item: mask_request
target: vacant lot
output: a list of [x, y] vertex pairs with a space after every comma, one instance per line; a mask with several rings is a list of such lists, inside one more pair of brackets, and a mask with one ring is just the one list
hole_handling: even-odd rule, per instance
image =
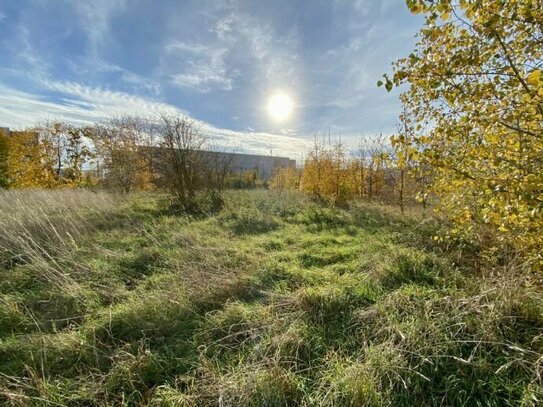
[[14, 192], [0, 192], [0, 405], [87, 406], [124, 405], [175, 406], [386, 406], [390, 405], [491, 406], [534, 406], [542, 404], [543, 300], [534, 278], [512, 269], [484, 271], [475, 247], [459, 244], [449, 247], [434, 245], [433, 235], [439, 234], [439, 225], [418, 213], [402, 217], [390, 209], [354, 203], [347, 209], [334, 209], [314, 203], [303, 195], [260, 191], [226, 193], [224, 209], [192, 217], [171, 212], [167, 198], [157, 194], [132, 195], [127, 198], [84, 191]]

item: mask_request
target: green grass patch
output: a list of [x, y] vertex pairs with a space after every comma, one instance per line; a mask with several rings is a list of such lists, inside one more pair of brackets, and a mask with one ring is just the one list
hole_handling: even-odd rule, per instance
[[[299, 193], [256, 191], [227, 191], [215, 203], [207, 196], [197, 196], [200, 213], [179, 212], [172, 208], [166, 194], [144, 193], [122, 197], [78, 191], [52, 192], [42, 191], [3, 196], [8, 218], [0, 221], [10, 232], [0, 242], [0, 405], [252, 406], [537, 406], [543, 403], [541, 375], [543, 355], [543, 294], [537, 279], [517, 267], [504, 270], [483, 270], [477, 267], [477, 248], [439, 245], [432, 238], [442, 226], [432, 217], [404, 216], [392, 208], [356, 202], [340, 209], [317, 203]], [[24, 210], [11, 209], [10, 199], [18, 201]]]

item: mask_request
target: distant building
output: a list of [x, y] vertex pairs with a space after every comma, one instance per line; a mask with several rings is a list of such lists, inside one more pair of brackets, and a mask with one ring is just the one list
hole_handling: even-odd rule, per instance
[[[287, 157], [271, 156], [239, 153], [198, 150], [199, 158], [206, 167], [211, 168], [233, 174], [237, 174], [249, 171], [255, 171], [258, 176], [261, 180], [269, 180], [279, 168], [296, 167], [296, 161]], [[167, 154], [167, 149], [160, 147], [143, 147], [141, 151], [152, 151], [151, 155], [154, 166], [160, 173], [164, 155]]]
[[241, 173], [247, 171], [256, 171], [261, 179], [266, 180], [271, 178], [276, 170], [281, 168], [296, 167], [296, 161], [287, 157], [272, 156], [249, 154], [206, 151], [202, 151], [204, 160], [208, 159], [212, 162], [218, 162], [227, 163], [228, 170], [232, 173]]

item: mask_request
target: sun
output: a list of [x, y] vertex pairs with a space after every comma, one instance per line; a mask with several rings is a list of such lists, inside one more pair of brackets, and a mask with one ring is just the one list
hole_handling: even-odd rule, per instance
[[292, 98], [287, 94], [282, 92], [274, 94], [269, 100], [267, 108], [269, 113], [272, 118], [278, 121], [282, 121], [288, 118], [292, 112], [294, 106]]

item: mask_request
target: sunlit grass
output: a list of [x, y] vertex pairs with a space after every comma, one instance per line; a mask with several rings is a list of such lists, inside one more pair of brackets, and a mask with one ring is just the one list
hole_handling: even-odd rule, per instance
[[396, 210], [355, 203], [348, 209], [327, 208], [299, 194], [227, 191], [223, 211], [193, 217], [176, 215], [161, 195], [137, 194], [126, 199], [87, 191], [0, 192], [2, 214], [0, 304], [0, 402], [7, 405], [100, 405], [198, 406], [235, 405], [249, 406], [510, 405], [537, 406], [542, 399], [543, 307], [541, 291], [529, 275], [487, 277], [462, 259], [460, 250], [433, 245], [431, 237], [438, 226], [427, 215], [416, 213], [404, 218]]

